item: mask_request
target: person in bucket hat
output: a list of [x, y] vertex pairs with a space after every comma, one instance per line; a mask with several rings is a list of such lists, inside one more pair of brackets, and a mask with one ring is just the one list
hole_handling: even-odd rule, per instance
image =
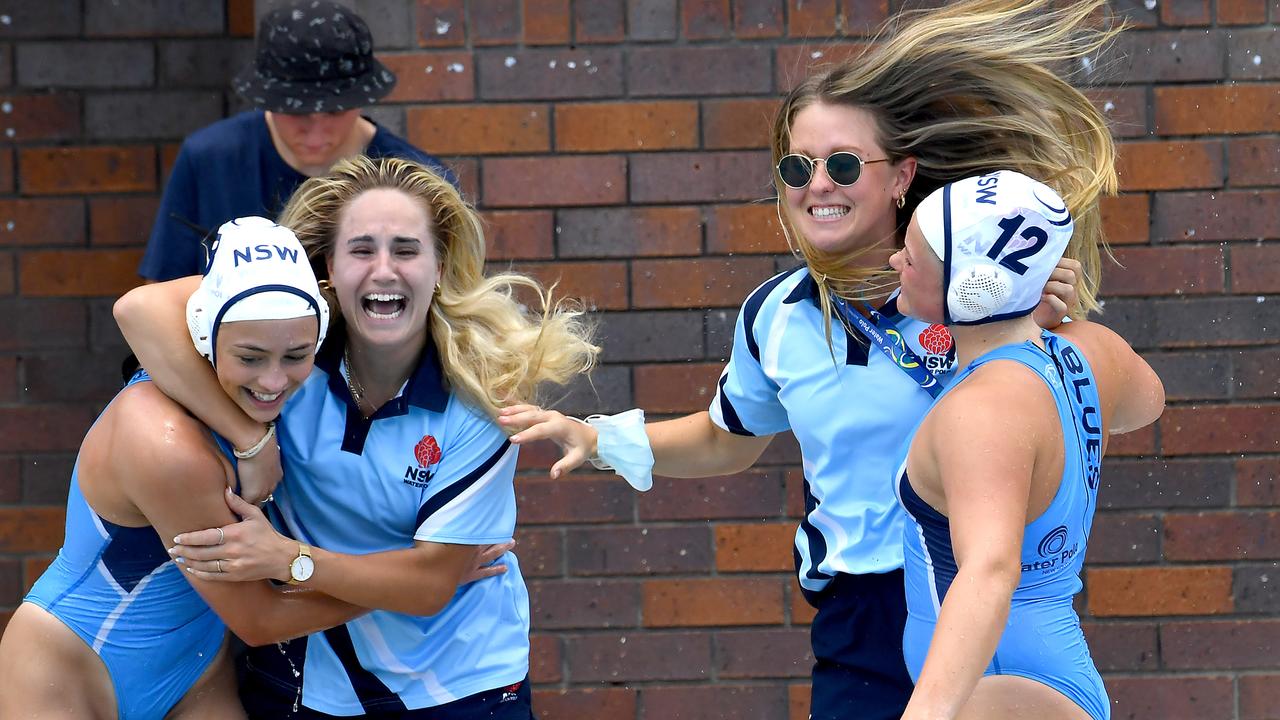
[[275, 217], [295, 190], [306, 178], [323, 174], [338, 160], [360, 154], [409, 159], [433, 168], [456, 185], [456, 178], [442, 163], [363, 115], [360, 110], [384, 98], [396, 85], [396, 76], [373, 56], [373, 39], [366, 23], [348, 7], [326, 0], [295, 0], [268, 11], [259, 22], [254, 60], [233, 78], [233, 89], [254, 107], [197, 131], [184, 140], [158, 209], [139, 274], [148, 280], [161, 281], [203, 272], [207, 255], [202, 248], [203, 235], [233, 218], [251, 215]]

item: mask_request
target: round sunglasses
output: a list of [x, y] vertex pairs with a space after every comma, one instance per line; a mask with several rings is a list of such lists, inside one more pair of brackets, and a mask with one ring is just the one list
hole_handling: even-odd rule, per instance
[[804, 189], [811, 182], [817, 163], [822, 162], [831, 181], [845, 188], [856, 183], [862, 174], [862, 165], [871, 163], [888, 162], [888, 158], [873, 160], [864, 160], [853, 152], [842, 151], [831, 154], [826, 158], [813, 158], [800, 154], [789, 154], [780, 159], [776, 167], [779, 177], [786, 186], [793, 189]]

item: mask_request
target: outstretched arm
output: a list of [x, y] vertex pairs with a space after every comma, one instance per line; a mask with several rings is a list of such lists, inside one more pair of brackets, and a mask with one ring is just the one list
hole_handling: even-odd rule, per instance
[[[191, 341], [185, 318], [186, 303], [202, 279], [194, 276], [132, 289], [115, 303], [113, 313], [124, 337], [144, 367], [161, 390], [238, 448], [251, 448], [262, 438], [267, 430], [263, 425], [245, 415], [220, 386], [210, 364], [197, 353]], [[253, 460], [241, 461], [239, 474], [242, 495], [253, 501], [264, 499], [281, 477], [278, 447], [273, 439]]]
[[[741, 471], [751, 466], [764, 451], [773, 436], [756, 437], [735, 435], [720, 428], [711, 421], [706, 411], [671, 420], [648, 423], [644, 426], [654, 455], [654, 474], [670, 477], [689, 478], [723, 475]], [[546, 410], [530, 405], [516, 405], [501, 409], [498, 421], [507, 431], [517, 433], [509, 438], [513, 444], [523, 444], [540, 440], [553, 440], [562, 450], [564, 456], [551, 467], [550, 476], [554, 479], [576, 468], [597, 452], [597, 432], [594, 428], [573, 420], [554, 410]]]
[[934, 408], [916, 438], [907, 470], [914, 483], [933, 479], [944, 495], [942, 511], [949, 518], [952, 546], [959, 571], [945, 594], [927, 656], [904, 719], [954, 718], [966, 704], [994, 653], [1006, 625], [1012, 595], [1021, 577], [1020, 553], [1041, 429], [1034, 419], [1039, 411], [1031, 393], [1009, 393], [1007, 385], [992, 385], [984, 396], [981, 386], [967, 386], [976, 376]]

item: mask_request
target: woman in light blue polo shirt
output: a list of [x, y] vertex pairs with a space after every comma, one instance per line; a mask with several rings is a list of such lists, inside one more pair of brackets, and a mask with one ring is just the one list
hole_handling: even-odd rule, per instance
[[807, 599], [819, 609], [811, 630], [814, 653], [812, 719], [899, 718], [912, 688], [901, 654], [905, 615], [901, 539], [903, 519], [890, 483], [896, 451], [954, 369], [954, 348], [945, 327], [905, 318], [896, 309], [894, 274], [886, 267], [918, 202], [934, 188], [984, 169], [1016, 168], [1051, 180], [1077, 219], [1077, 236], [1064, 263], [1051, 274], [1037, 320], [1052, 327], [1066, 314], [1095, 309], [1101, 236], [1097, 196], [1116, 187], [1113, 143], [1101, 115], [1080, 92], [1046, 68], [1051, 62], [1091, 56], [1108, 36], [1085, 24], [1103, 0], [1090, 0], [1060, 11], [1048, 2], [970, 1], [894, 20], [896, 30], [862, 56], [808, 79], [787, 95], [775, 119], [772, 143], [778, 206], [788, 237], [807, 265], [766, 280], [741, 306], [730, 358], [708, 411], [644, 426], [644, 433], [628, 434], [620, 421], [579, 423], [529, 405], [507, 408], [500, 421], [516, 431], [515, 444], [551, 437], [566, 450], [550, 472], [557, 477], [590, 457], [620, 470], [639, 486], [646, 486], [645, 440], [652, 449], [652, 472], [678, 478], [736, 473], [754, 464], [776, 432], [793, 431], [803, 454], [805, 515], [794, 538], [798, 580]]
[[[528, 277], [483, 274], [485, 244], [479, 217], [449, 182], [428, 168], [400, 159], [359, 157], [335, 164], [328, 175], [307, 180], [290, 200], [280, 220], [298, 235], [323, 283], [338, 325], [317, 355], [315, 369], [284, 409], [277, 435], [287, 471], [269, 507], [277, 532], [252, 505], [230, 498], [241, 523], [179, 535], [173, 551], [201, 579], [218, 582], [269, 578], [290, 582], [375, 611], [343, 625], [280, 646], [252, 649], [244, 656], [241, 697], [251, 718], [323, 718], [359, 715], [372, 718], [452, 720], [530, 720], [528, 595], [514, 553], [502, 556], [508, 571], [458, 589], [477, 546], [511, 541], [515, 526], [514, 474], [517, 451], [494, 419], [503, 401], [534, 397], [542, 382], [562, 383], [589, 367], [597, 352], [577, 311], [551, 303], [545, 292]], [[117, 313], [123, 332], [160, 387], [214, 427], [234, 428], [249, 421], [208, 390], [209, 371], [179, 349], [184, 281], [138, 289]], [[541, 296], [545, 313], [526, 313], [513, 297], [516, 290]]]

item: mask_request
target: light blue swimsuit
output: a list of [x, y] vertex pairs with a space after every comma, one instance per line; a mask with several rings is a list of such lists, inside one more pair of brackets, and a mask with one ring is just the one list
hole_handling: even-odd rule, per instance
[[[1017, 675], [1039, 681], [1063, 693], [1097, 720], [1110, 719], [1110, 704], [1101, 678], [1092, 661], [1071, 599], [1082, 587], [1080, 575], [1096, 503], [1101, 459], [1101, 417], [1095, 377], [1082, 353], [1063, 338], [1043, 331], [1044, 351], [1030, 343], [1000, 347], [978, 358], [948, 386], [955, 388], [978, 367], [993, 360], [1014, 360], [1028, 367], [1044, 380], [1054, 397], [1062, 427], [1065, 446], [1063, 473], [1057, 493], [1045, 512], [1024, 529], [1021, 580], [1012, 597], [1009, 620], [985, 675]], [[903, 533], [908, 616], [904, 637], [904, 655], [913, 680], [918, 680], [945, 595], [957, 572], [948, 519], [926, 504], [912, 489], [902, 460], [895, 485], [910, 519]]]
[[[161, 720], [207, 670], [223, 643], [226, 627], [171, 561], [162, 542], [152, 527], [122, 527], [102, 519], [87, 503], [78, 486], [78, 463], [70, 483], [64, 544], [54, 562], [37, 581], [25, 600], [42, 608], [61, 620], [101, 657], [113, 681], [119, 720]], [[128, 384], [150, 380], [141, 371]]]

